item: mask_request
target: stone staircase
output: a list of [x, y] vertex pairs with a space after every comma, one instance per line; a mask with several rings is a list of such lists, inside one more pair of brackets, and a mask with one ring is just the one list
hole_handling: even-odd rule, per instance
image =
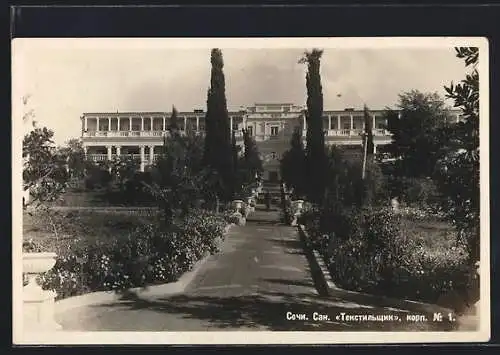
[[281, 200], [281, 191], [280, 184], [281, 183], [277, 182], [264, 181], [263, 184], [263, 188], [262, 193], [259, 197], [265, 198], [264, 197], [267, 190], [270, 193], [273, 203], [279, 203]]

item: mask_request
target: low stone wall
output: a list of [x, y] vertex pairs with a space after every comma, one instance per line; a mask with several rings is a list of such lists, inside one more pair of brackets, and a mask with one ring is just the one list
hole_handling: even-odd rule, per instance
[[159, 212], [161, 210], [156, 207], [118, 207], [120, 206], [112, 207], [68, 207], [58, 206], [56, 207], [51, 207], [51, 210], [55, 211], [66, 212], [80, 212], [78, 211], [101, 213], [107, 213], [129, 215], [134, 215], [139, 216], [144, 215], [148, 215]]

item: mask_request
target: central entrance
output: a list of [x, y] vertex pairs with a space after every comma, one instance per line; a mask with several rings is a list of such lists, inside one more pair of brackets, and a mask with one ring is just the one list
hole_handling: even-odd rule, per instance
[[272, 182], [279, 182], [279, 178], [278, 173], [277, 171], [269, 171], [269, 181]]

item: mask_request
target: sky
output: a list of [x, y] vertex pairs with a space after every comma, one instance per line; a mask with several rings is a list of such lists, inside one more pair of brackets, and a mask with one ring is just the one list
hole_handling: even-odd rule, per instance
[[[90, 42], [36, 42], [32, 40], [13, 47], [13, 69], [14, 101], [20, 102], [20, 97], [29, 94], [30, 98], [23, 110], [33, 110], [38, 126], [45, 126], [55, 131], [55, 140], [58, 145], [81, 135], [80, 115], [85, 112], [152, 111], [170, 111], [173, 104], [180, 112], [206, 108], [206, 96], [210, 81], [210, 47], [190, 46], [178, 47], [165, 45], [147, 46], [128, 45], [123, 40], [117, 47], [112, 40], [105, 45], [94, 45]], [[444, 97], [443, 86], [463, 79], [466, 72], [463, 61], [455, 57], [453, 46], [406, 48], [400, 47], [382, 48], [357, 48], [325, 46], [321, 62], [321, 76], [325, 110], [343, 109], [347, 107], [361, 108], [365, 102], [371, 109], [382, 109], [388, 106], [394, 107], [398, 100], [398, 94], [414, 89], [424, 92], [437, 92]], [[236, 109], [256, 103], [281, 102], [306, 105], [305, 65], [298, 62], [307, 47], [293, 47], [273, 46], [244, 48], [244, 38], [237, 48], [219, 46], [216, 41], [211, 47], [220, 47], [223, 53], [228, 109]]]

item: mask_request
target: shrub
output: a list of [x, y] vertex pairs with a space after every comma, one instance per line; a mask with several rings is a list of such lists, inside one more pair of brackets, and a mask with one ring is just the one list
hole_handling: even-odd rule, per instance
[[282, 209], [280, 218], [282, 222], [283, 223], [287, 224], [291, 224], [293, 220], [294, 217], [293, 212], [291, 205], [291, 201], [289, 200], [285, 200], [285, 201], [282, 205]]
[[[59, 299], [93, 291], [112, 290], [121, 290], [132, 287], [140, 287], [152, 284], [170, 282], [174, 281], [183, 273], [191, 269], [194, 264], [208, 253], [214, 253], [218, 251], [219, 242], [223, 238], [224, 228], [226, 223], [223, 217], [206, 211], [194, 211], [183, 220], [167, 229], [157, 223], [144, 223], [137, 226], [125, 236], [82, 242], [78, 240], [68, 244], [65, 249], [59, 251], [57, 261], [53, 269], [41, 276], [41, 281], [44, 289], [51, 289], [56, 291]], [[26, 250], [32, 248], [26, 244]]]
[[242, 217], [241, 214], [237, 213], [236, 214], [232, 214], [228, 219], [228, 222], [232, 224], [239, 224], [241, 217]]
[[110, 184], [112, 180], [112, 176], [106, 167], [102, 166], [95, 165], [88, 168], [87, 175], [85, 179], [85, 187], [90, 190], [97, 188], [102, 188], [106, 187]]
[[345, 210], [333, 216], [334, 222], [330, 233], [322, 233], [317, 225], [310, 224], [309, 228], [317, 227], [316, 231], [309, 231], [326, 260], [333, 279], [338, 286], [350, 290], [367, 292], [389, 296], [413, 299], [437, 303], [442, 295], [450, 291], [456, 291], [465, 297], [471, 284], [471, 270], [466, 267], [467, 253], [464, 247], [441, 242], [428, 246], [423, 236], [418, 236], [410, 229], [403, 231], [401, 216], [396, 214], [389, 208], [376, 209], [371, 208]]

